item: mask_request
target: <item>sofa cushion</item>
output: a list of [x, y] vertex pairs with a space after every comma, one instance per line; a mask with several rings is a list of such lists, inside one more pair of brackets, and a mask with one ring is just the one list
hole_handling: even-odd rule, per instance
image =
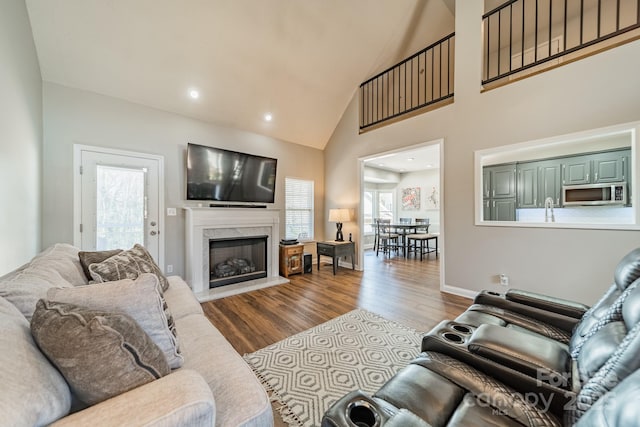
[[132, 317], [162, 350], [171, 368], [177, 368], [183, 365], [183, 358], [180, 351], [174, 320], [161, 291], [157, 276], [149, 273], [143, 273], [136, 280], [126, 279], [105, 284], [94, 284], [70, 288], [51, 289], [47, 295], [47, 300], [75, 304], [95, 310], [110, 311], [121, 311]]
[[78, 258], [78, 249], [68, 244], [56, 244], [37, 255], [27, 264], [16, 270], [0, 278], [0, 295], [15, 305], [26, 318], [30, 319], [38, 300], [45, 297], [47, 290], [53, 287], [68, 287], [85, 284], [87, 281]]
[[169, 283], [149, 253], [142, 245], [136, 244], [132, 249], [123, 251], [99, 263], [90, 264], [89, 269], [92, 279], [99, 283], [125, 279], [136, 279], [141, 273], [151, 273], [156, 275], [160, 282], [163, 291], [167, 290]]
[[29, 327], [29, 323], [14, 305], [0, 296], [0, 377], [2, 381], [2, 393], [0, 399], [0, 425], [23, 426], [47, 425], [69, 413], [71, 402], [71, 394], [67, 384], [62, 376], [40, 351], [33, 339]]
[[122, 252], [122, 249], [113, 249], [115, 250], [97, 251], [80, 251], [78, 255], [83, 271], [88, 281], [94, 280], [93, 279], [89, 270], [89, 266], [94, 263], [100, 263], [109, 258], [113, 256]]
[[[216, 425], [231, 426], [268, 426], [273, 425], [273, 413], [269, 398], [257, 377], [249, 366], [219, 331], [211, 323], [203, 314], [191, 314], [176, 320], [180, 334], [185, 361], [184, 368], [195, 370], [201, 375], [211, 388], [216, 404]], [[238, 410], [239, 404], [243, 410]]]
[[78, 305], [40, 300], [37, 304], [31, 324], [31, 331], [40, 348], [57, 367], [64, 376], [79, 400], [90, 405], [97, 403], [159, 378], [171, 372], [162, 352], [130, 316], [119, 312], [107, 312], [89, 309]]

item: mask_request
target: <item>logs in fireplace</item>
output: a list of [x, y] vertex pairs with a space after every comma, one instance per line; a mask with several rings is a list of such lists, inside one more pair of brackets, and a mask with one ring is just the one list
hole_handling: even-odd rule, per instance
[[210, 239], [209, 244], [210, 288], [229, 285], [236, 283], [267, 277], [266, 267], [267, 263], [267, 236], [259, 236], [216, 239]]

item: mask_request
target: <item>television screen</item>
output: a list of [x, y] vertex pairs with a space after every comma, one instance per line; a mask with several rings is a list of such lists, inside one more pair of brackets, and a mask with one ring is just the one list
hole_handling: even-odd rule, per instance
[[277, 159], [264, 157], [189, 143], [187, 153], [187, 200], [199, 200], [265, 203], [273, 203], [274, 199]]

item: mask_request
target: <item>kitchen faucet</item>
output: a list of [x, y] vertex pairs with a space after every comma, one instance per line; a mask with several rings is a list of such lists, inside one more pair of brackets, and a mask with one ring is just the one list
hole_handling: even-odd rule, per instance
[[551, 222], [555, 222], [554, 209], [554, 205], [553, 198], [549, 197], [548, 196], [545, 200], [544, 204], [545, 208], [545, 222], [548, 222], [549, 218], [549, 211], [550, 209], [551, 218]]

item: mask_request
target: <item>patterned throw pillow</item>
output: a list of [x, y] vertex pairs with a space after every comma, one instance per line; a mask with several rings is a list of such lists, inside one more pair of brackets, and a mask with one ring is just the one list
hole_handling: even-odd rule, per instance
[[74, 304], [96, 310], [111, 312], [115, 311], [122, 312], [132, 317], [153, 341], [163, 352], [170, 367], [174, 369], [182, 366], [184, 361], [180, 351], [174, 320], [161, 291], [157, 276], [149, 273], [143, 273], [136, 280], [126, 279], [105, 284], [94, 284], [69, 288], [52, 288], [47, 293], [47, 299], [51, 301]]
[[86, 276], [89, 281], [93, 280], [93, 279], [89, 270], [89, 266], [94, 263], [100, 263], [109, 258], [123, 251], [120, 249], [114, 249], [116, 250], [96, 251], [80, 251], [78, 254], [79, 260], [83, 270]]
[[169, 283], [149, 253], [142, 245], [136, 244], [132, 249], [123, 251], [99, 263], [94, 263], [89, 266], [90, 275], [95, 281], [100, 283], [124, 279], [136, 279], [141, 273], [151, 273], [156, 275], [160, 282], [163, 292], [168, 289]]
[[170, 373], [170, 369], [161, 351], [131, 317], [123, 313], [98, 311], [71, 304], [39, 300], [31, 322], [31, 331], [40, 348], [57, 367], [63, 375], [79, 400], [90, 405], [100, 402], [152, 381]]

